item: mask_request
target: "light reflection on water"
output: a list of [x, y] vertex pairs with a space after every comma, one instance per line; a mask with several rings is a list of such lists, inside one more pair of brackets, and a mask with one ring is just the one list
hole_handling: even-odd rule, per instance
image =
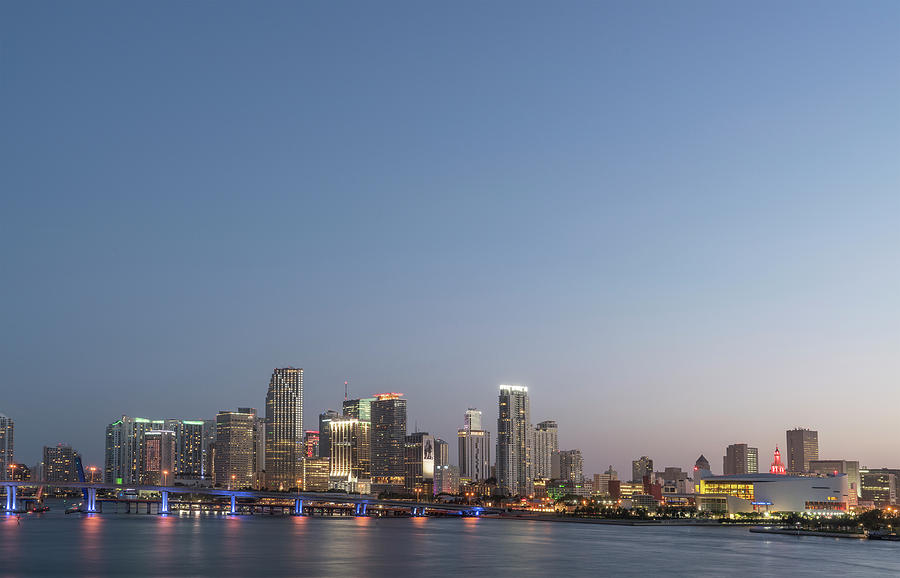
[[834, 539], [751, 534], [744, 528], [632, 527], [478, 519], [397, 518], [323, 518], [189, 514], [163, 516], [138, 514], [63, 515], [61, 505], [51, 504], [51, 513], [23, 517], [19, 525], [13, 517], [0, 517], [0, 576], [36, 575], [53, 576], [97, 575], [338, 576], [459, 575], [573, 575], [594, 574], [645, 575], [666, 572], [699, 576], [742, 575], [900, 575], [900, 544]]

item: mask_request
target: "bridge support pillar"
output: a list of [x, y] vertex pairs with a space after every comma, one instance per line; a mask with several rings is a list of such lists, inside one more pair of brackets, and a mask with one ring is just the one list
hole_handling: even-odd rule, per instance
[[237, 514], [236, 505], [236, 497], [233, 493], [231, 496], [231, 501], [230, 514], [234, 515]]
[[7, 498], [6, 504], [5, 511], [12, 513], [16, 511], [16, 500], [17, 486], [10, 485], [6, 486]]
[[362, 514], [363, 516], [367, 515], [367, 511], [366, 513], [367, 507], [367, 503], [364, 502], [361, 504], [362, 508]]
[[159, 514], [170, 514], [169, 505], [169, 491], [161, 491], [161, 498]]
[[85, 512], [90, 513], [97, 513], [96, 500], [96, 488], [86, 488], [87, 496], [87, 501], [85, 505]]
[[298, 516], [302, 516], [303, 514], [303, 500], [298, 498], [299, 499], [295, 499], [294, 510], [293, 514]]

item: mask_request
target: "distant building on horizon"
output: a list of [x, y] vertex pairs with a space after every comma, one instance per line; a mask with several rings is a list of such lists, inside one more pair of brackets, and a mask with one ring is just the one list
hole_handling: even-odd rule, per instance
[[532, 455], [533, 431], [530, 421], [530, 405], [527, 386], [518, 385], [499, 385], [498, 411], [497, 453], [496, 476], [499, 487], [512, 495], [526, 496], [532, 493], [533, 471]]
[[576, 448], [571, 450], [562, 450], [555, 453], [555, 459], [558, 460], [558, 467], [559, 473], [556, 479], [580, 484], [584, 482], [583, 467], [583, 459], [581, 451]]
[[265, 429], [265, 477], [266, 486], [271, 489], [285, 489], [297, 486], [303, 454], [303, 369], [290, 367], [274, 369], [271, 377], [266, 396]]
[[809, 473], [809, 463], [819, 459], [818, 431], [802, 428], [797, 428], [786, 432], [787, 471], [792, 474], [805, 473]]
[[745, 443], [738, 443], [727, 446], [725, 455], [723, 458], [723, 474], [728, 475], [758, 473], [758, 448], [750, 447]]

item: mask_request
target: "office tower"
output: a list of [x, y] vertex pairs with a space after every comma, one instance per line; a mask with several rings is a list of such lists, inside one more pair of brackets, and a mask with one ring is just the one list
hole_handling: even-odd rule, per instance
[[354, 418], [363, 421], [371, 422], [371, 403], [375, 400], [374, 396], [373, 398], [365, 398], [344, 400], [342, 408], [344, 416]]
[[376, 400], [371, 405], [372, 428], [371, 432], [372, 474], [373, 492], [402, 492], [406, 479], [405, 451], [407, 424], [407, 402], [400, 393], [384, 393], [375, 396]]
[[304, 458], [317, 458], [319, 455], [319, 450], [320, 432], [317, 430], [306, 430], [304, 433]]
[[307, 457], [302, 460], [302, 481], [301, 486], [303, 491], [314, 492], [324, 492], [328, 490], [330, 485], [330, 458]]
[[695, 473], [703, 472], [707, 472], [711, 473], [711, 467], [707, 459], [701, 454], [695, 463], [694, 470]]
[[438, 438], [434, 438], [435, 454], [435, 466], [439, 466], [449, 464], [449, 444], [445, 440]]
[[464, 429], [470, 431], [482, 431], [482, 412], [475, 408], [468, 408], [465, 413], [464, 420]]
[[723, 458], [723, 475], [730, 475], [754, 473], [758, 473], [758, 448], [751, 448], [745, 443], [727, 445], [726, 454]]
[[642, 456], [632, 462], [632, 483], [642, 483], [645, 476], [652, 476], [653, 470], [653, 460], [646, 456]]
[[883, 508], [897, 504], [897, 471], [885, 468], [877, 469], [872, 469], [864, 468], [860, 470], [861, 484], [861, 489], [860, 496], [862, 500], [873, 502], [876, 508]]
[[416, 432], [406, 436], [405, 445], [405, 488], [407, 492], [422, 497], [433, 495], [435, 459], [434, 437], [426, 432]]
[[78, 454], [71, 446], [61, 443], [55, 446], [45, 446], [43, 449], [43, 481], [48, 482], [74, 482], [79, 481], [76, 466], [75, 459]]
[[175, 459], [175, 477], [182, 479], [197, 480], [202, 479], [203, 469], [203, 430], [204, 422], [199, 420], [166, 419], [164, 423], [164, 429], [174, 432], [176, 448]]
[[559, 474], [557, 479], [579, 483], [584, 482], [583, 467], [583, 458], [580, 450], [574, 449], [572, 450], [565, 450], [556, 452], [559, 460]]
[[265, 450], [266, 484], [270, 489], [283, 489], [295, 487], [300, 476], [300, 462], [303, 452], [302, 442], [303, 424], [303, 368], [275, 368], [271, 377], [266, 398], [266, 437]]
[[207, 480], [212, 480], [213, 476], [213, 465], [214, 449], [216, 437], [216, 420], [212, 419], [203, 420], [202, 433], [202, 462], [203, 466], [202, 475], [202, 479]]
[[235, 489], [240, 488], [252, 488], [255, 484], [257, 456], [257, 415], [255, 409], [240, 407], [238, 411], [220, 411], [216, 418], [216, 435], [213, 479], [216, 486]]
[[10, 466], [14, 463], [14, 421], [4, 414], [0, 413], [0, 479], [9, 479], [12, 475]]
[[559, 450], [558, 445], [558, 427], [555, 421], [549, 420], [538, 423], [534, 432], [534, 477], [548, 479], [552, 478], [552, 455]]
[[531, 494], [532, 474], [532, 435], [533, 429], [530, 423], [530, 407], [527, 387], [516, 385], [500, 385], [498, 403], [497, 464], [496, 469], [498, 485], [511, 495], [527, 495]]
[[809, 472], [809, 461], [819, 460], [818, 441], [818, 431], [801, 428], [797, 428], [786, 432], [787, 452], [787, 471], [792, 474], [805, 473]]
[[170, 485], [174, 482], [176, 463], [176, 435], [174, 431], [168, 430], [152, 430], [144, 433], [141, 449], [141, 484], [148, 485]]
[[105, 437], [104, 480], [108, 483], [139, 484], [142, 478], [142, 463], [141, 454], [144, 435], [149, 431], [166, 429], [164, 420], [153, 420], [145, 418], [124, 416], [120, 419], [110, 424], [106, 428]]
[[317, 456], [330, 459], [331, 452], [330, 431], [330, 424], [332, 420], [342, 418], [341, 414], [333, 410], [329, 409], [319, 415], [319, 452]]
[[356, 482], [361, 479], [370, 479], [371, 475], [370, 436], [370, 422], [344, 417], [330, 420], [331, 455], [330, 460], [330, 477], [333, 482]]
[[444, 494], [455, 495], [459, 493], [460, 479], [459, 467], [446, 464], [444, 465], [436, 465], [434, 476], [433, 491], [435, 495]]
[[610, 465], [607, 471], [601, 474], [594, 474], [593, 479], [593, 492], [603, 495], [609, 495], [609, 482], [618, 480], [618, 474]]
[[[811, 460], [809, 466], [810, 473], [814, 473], [820, 475], [846, 474], [852, 491], [858, 498], [861, 491], [861, 482], [859, 461], [837, 460]], [[852, 506], [856, 501], [851, 501]]]
[[479, 482], [491, 477], [491, 460], [490, 451], [491, 445], [490, 432], [479, 430], [473, 430], [459, 429], [458, 434], [458, 449], [459, 473], [461, 478], [473, 482]]

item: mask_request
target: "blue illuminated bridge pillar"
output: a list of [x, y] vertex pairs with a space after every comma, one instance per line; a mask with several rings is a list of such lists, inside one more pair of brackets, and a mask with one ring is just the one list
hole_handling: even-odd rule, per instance
[[237, 513], [236, 506], [236, 498], [235, 494], [231, 494], [231, 501], [230, 514], [232, 514], [233, 515]]
[[170, 514], [169, 505], [169, 491], [161, 491], [161, 500], [159, 514]]
[[87, 488], [87, 501], [85, 505], [85, 511], [88, 513], [97, 513], [96, 500], [96, 488]]
[[16, 511], [16, 498], [17, 486], [10, 485], [6, 487], [7, 495], [5, 511], [11, 513]]
[[299, 498], [295, 499], [294, 511], [294, 515], [301, 516], [303, 515], [303, 500]]

